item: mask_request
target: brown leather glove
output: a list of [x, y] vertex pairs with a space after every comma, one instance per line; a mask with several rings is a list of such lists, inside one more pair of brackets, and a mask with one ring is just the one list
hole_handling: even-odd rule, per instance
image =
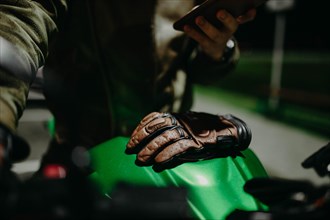
[[154, 170], [159, 171], [176, 166], [184, 162], [202, 160], [217, 157], [233, 156], [239, 154], [239, 151], [246, 149], [249, 145], [251, 140], [251, 131], [243, 121], [234, 116], [229, 114], [225, 115], [215, 115], [199, 112], [173, 113], [167, 113], [153, 112], [146, 116], [137, 127], [132, 134], [127, 146], [126, 153], [131, 154], [137, 154], [136, 164], [142, 166], [153, 165]]

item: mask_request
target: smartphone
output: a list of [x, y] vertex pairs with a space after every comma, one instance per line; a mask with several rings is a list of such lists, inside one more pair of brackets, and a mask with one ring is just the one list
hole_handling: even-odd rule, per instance
[[197, 16], [204, 16], [206, 20], [207, 20], [216, 27], [219, 27], [223, 24], [216, 18], [216, 14], [220, 9], [224, 9], [230, 13], [235, 17], [242, 15], [250, 9], [256, 8], [268, 0], [207, 0], [194, 8], [184, 16], [178, 20], [172, 25], [175, 30], [183, 31], [183, 28], [185, 25], [189, 25], [195, 29], [200, 30], [198, 26], [194, 23]]

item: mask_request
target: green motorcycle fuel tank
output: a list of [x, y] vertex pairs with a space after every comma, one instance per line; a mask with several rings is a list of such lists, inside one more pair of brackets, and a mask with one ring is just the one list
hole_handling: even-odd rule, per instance
[[171, 169], [167, 169], [160, 172], [156, 172], [150, 167], [140, 167], [135, 165], [135, 161], [136, 155], [129, 155], [125, 154], [126, 145], [129, 139], [126, 137], [117, 137], [92, 148], [89, 152], [91, 157], [93, 172], [89, 175], [90, 180], [96, 184], [101, 191], [101, 193], [111, 197], [111, 193], [118, 182], [125, 182], [130, 184], [157, 187], [166, 187], [171, 186], [187, 188], [187, 201], [192, 217], [198, 219], [225, 219], [230, 213], [236, 209], [250, 211], [267, 209], [267, 207], [245, 192], [243, 187], [247, 180], [256, 177], [266, 177], [267, 174], [260, 161], [250, 148], [242, 152], [242, 156], [219, 158], [194, 162], [185, 163]]

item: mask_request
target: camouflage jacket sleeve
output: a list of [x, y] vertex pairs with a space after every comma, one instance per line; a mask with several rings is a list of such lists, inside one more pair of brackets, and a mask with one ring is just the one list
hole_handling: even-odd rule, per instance
[[58, 31], [61, 21], [66, 13], [67, 7], [65, 0], [2, 0], [0, 4], [0, 123], [15, 132], [18, 119], [21, 115], [25, 105], [29, 87], [35, 78], [36, 73], [39, 67], [43, 65], [48, 52], [48, 45], [53, 35]]

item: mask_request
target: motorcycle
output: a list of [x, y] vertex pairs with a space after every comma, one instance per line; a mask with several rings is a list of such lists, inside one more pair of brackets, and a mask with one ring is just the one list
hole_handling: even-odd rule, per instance
[[[76, 148], [76, 154], [78, 161], [88, 161], [90, 170], [87, 176], [76, 167], [72, 167], [68, 170], [60, 164], [49, 164], [44, 171], [42, 178], [32, 178], [26, 181], [20, 180], [10, 169], [10, 162], [0, 170], [0, 219], [104, 219], [117, 218], [176, 219], [222, 219], [231, 220], [250, 219], [254, 220], [283, 219], [312, 219], [321, 220], [329, 217], [329, 195], [330, 189], [328, 185], [317, 187], [307, 181], [298, 181], [274, 179], [269, 177], [257, 156], [251, 149], [246, 149], [239, 155], [216, 158], [194, 162], [184, 163], [176, 167], [158, 172], [147, 166], [141, 167], [135, 165], [135, 156], [124, 153], [129, 137], [116, 137], [92, 148], [83, 156]], [[330, 143], [302, 162], [303, 168], [313, 168], [321, 176], [329, 175], [329, 163]]]
[[[175, 187], [187, 189], [187, 201], [190, 218], [205, 219], [225, 219], [227, 215], [236, 209], [240, 209], [249, 211], [256, 210], [267, 210], [267, 207], [248, 193], [244, 192], [243, 187], [246, 182], [251, 179], [257, 177], [267, 177], [266, 171], [257, 157], [251, 149], [244, 150], [241, 156], [218, 158], [182, 164], [174, 168], [165, 170], [161, 172], [156, 172], [150, 167], [139, 167], [134, 164], [135, 156], [124, 154], [125, 147], [128, 141], [128, 137], [117, 137], [101, 144], [91, 149], [90, 154], [93, 170], [89, 177], [92, 182], [96, 183], [101, 192], [111, 198], [118, 182], [122, 182], [130, 185], [156, 187], [158, 188]], [[128, 194], [128, 205], [131, 198]]]

